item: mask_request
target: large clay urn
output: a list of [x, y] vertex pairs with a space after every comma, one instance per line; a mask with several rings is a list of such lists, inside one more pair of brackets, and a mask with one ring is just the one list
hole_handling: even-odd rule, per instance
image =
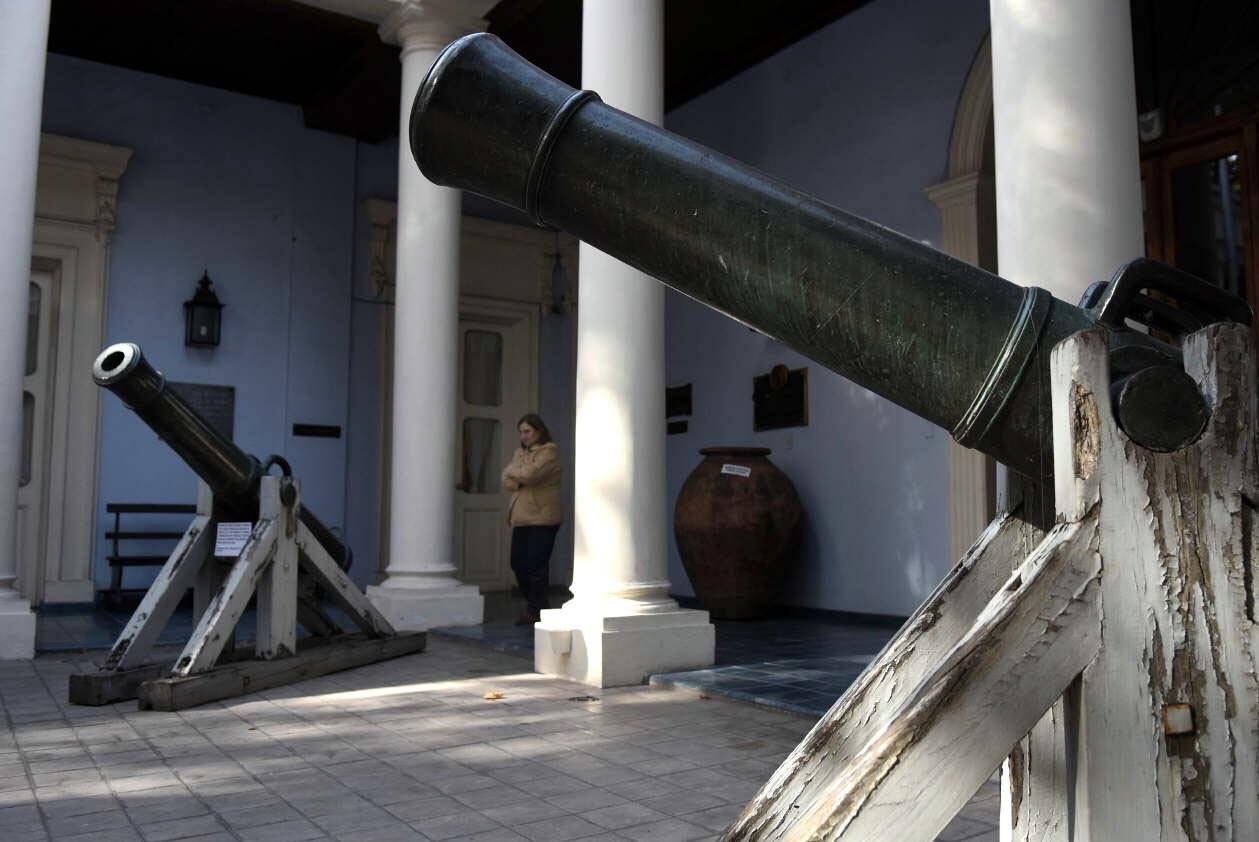
[[788, 477], [767, 458], [772, 451], [765, 448], [724, 447], [702, 449], [703, 460], [684, 482], [675, 507], [674, 530], [682, 561], [702, 605], [717, 619], [750, 619], [764, 616], [776, 601], [784, 579], [796, 561], [803, 511], [796, 489]]

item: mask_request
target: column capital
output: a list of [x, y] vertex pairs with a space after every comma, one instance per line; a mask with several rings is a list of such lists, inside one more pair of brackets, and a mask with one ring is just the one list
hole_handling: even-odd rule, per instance
[[487, 23], [483, 16], [494, 6], [493, 0], [401, 0], [395, 10], [382, 21], [378, 30], [382, 40], [402, 47], [404, 53], [417, 49], [438, 49], [463, 35], [486, 30]]

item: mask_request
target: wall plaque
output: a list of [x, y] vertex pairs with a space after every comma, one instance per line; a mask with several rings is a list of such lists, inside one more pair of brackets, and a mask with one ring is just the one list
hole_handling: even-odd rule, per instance
[[754, 431], [760, 431], [808, 425], [808, 413], [807, 368], [789, 370], [785, 365], [777, 365], [770, 372], [753, 378]]
[[226, 386], [168, 381], [166, 385], [205, 419], [210, 426], [229, 440], [233, 440], [235, 387]]
[[666, 418], [672, 418], [679, 416], [690, 416], [692, 412], [692, 384], [688, 383], [680, 386], [666, 388]]

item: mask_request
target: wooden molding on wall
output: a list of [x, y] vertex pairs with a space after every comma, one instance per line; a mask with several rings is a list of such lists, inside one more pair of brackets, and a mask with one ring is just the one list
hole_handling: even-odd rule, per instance
[[32, 255], [33, 266], [53, 274], [60, 286], [59, 339], [55, 363], [49, 472], [45, 490], [43, 558], [23, 559], [20, 574], [26, 596], [34, 602], [90, 602], [94, 597], [94, 551], [99, 405], [99, 389], [85, 376], [103, 342], [103, 328], [112, 237], [117, 221], [118, 183], [133, 153], [130, 149], [89, 141], [46, 134], [41, 136]]

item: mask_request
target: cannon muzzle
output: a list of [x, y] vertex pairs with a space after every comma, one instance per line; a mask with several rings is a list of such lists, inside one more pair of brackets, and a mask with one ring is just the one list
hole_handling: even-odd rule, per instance
[[[264, 465], [253, 456], [243, 451], [212, 427], [185, 401], [166, 387], [164, 376], [149, 364], [138, 345], [125, 342], [108, 346], [96, 358], [92, 372], [94, 383], [114, 393], [178, 455], [213, 491], [216, 503], [227, 515], [252, 520], [257, 516], [259, 504], [259, 482], [265, 471]], [[352, 562], [352, 551], [307, 508], [302, 507], [298, 515], [318, 541], [344, 571]]]
[[473, 191], [527, 212], [540, 224], [551, 224], [779, 341], [950, 432], [960, 444], [983, 451], [1024, 474], [1045, 478], [1052, 472], [1048, 367], [1049, 351], [1061, 338], [1099, 323], [1112, 328], [1112, 365], [1121, 425], [1142, 444], [1163, 451], [1179, 449], [1201, 434], [1208, 410], [1182, 367], [1177, 349], [1124, 326], [1152, 298], [1139, 293], [1167, 281], [1200, 306], [1189, 310], [1193, 324], [1216, 320], [1220, 311], [1250, 319], [1247, 306], [1181, 273], [1143, 259], [1125, 267], [1125, 295], [1097, 298], [1132, 305], [1124, 312], [1081, 309], [1056, 299], [1043, 289], [1020, 287], [900, 234], [825, 204], [738, 162], [608, 106], [591, 91], [577, 91], [528, 63], [493, 35], [477, 34], [454, 41], [437, 59], [414, 99], [409, 131], [412, 154], [423, 174], [437, 184]]

